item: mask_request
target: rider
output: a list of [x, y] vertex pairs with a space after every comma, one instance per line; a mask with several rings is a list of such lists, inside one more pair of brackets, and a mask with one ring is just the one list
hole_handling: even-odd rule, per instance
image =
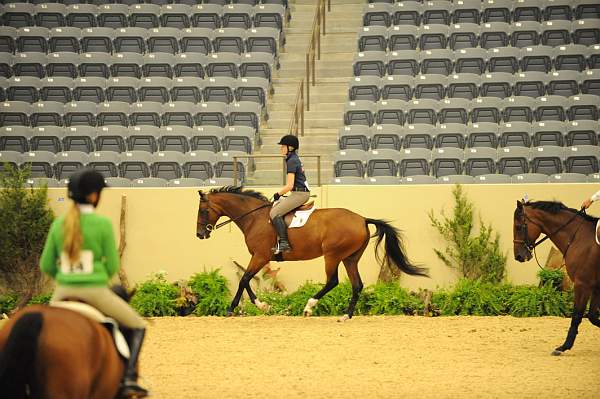
[[122, 384], [122, 392], [125, 397], [134, 395], [138, 397], [148, 396], [148, 392], [137, 384], [137, 362], [145, 334], [146, 322], [123, 300], [111, 291], [107, 286], [111, 277], [116, 273], [119, 267], [119, 261], [111, 222], [108, 218], [95, 214], [94, 210], [98, 204], [101, 192], [105, 185], [104, 177], [93, 169], [82, 169], [71, 176], [68, 185], [68, 196], [74, 201], [66, 216], [57, 218], [51, 226], [40, 261], [41, 270], [57, 281], [51, 303], [71, 298], [80, 299], [112, 318], [125, 327], [131, 329], [131, 333], [127, 334], [130, 353]]
[[[287, 227], [283, 218], [284, 215], [307, 202], [310, 197], [309, 189], [302, 164], [296, 152], [299, 147], [299, 142], [297, 137], [293, 135], [285, 135], [279, 140], [281, 154], [285, 156], [287, 173], [286, 185], [273, 195], [274, 200], [274, 204], [270, 212], [270, 217], [278, 236], [278, 241], [276, 247], [272, 250], [276, 254], [289, 251], [292, 249], [288, 241], [287, 232]], [[286, 197], [282, 196], [289, 192], [291, 193]]]
[[600, 191], [598, 191], [589, 198], [585, 200], [582, 204], [582, 208], [584, 209], [588, 209], [591, 205], [594, 202], [600, 199]]

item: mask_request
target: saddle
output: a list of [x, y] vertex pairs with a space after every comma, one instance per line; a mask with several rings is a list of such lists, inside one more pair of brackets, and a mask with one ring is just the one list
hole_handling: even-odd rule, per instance
[[[289, 212], [284, 216], [284, 220], [288, 228], [293, 227], [300, 227], [304, 225], [308, 219], [308, 218], [314, 209], [314, 201], [310, 201], [294, 209]], [[295, 224], [299, 224], [297, 226], [291, 224], [296, 216], [296, 212], [307, 212], [304, 216], [302, 221], [297, 220]]]
[[130, 355], [129, 347], [120, 329], [118, 324], [115, 320], [104, 315], [100, 311], [88, 304], [77, 300], [65, 300], [61, 301], [55, 302], [48, 306], [65, 309], [81, 314], [89, 319], [99, 323], [106, 327], [112, 336], [118, 353], [125, 359], [129, 359]]

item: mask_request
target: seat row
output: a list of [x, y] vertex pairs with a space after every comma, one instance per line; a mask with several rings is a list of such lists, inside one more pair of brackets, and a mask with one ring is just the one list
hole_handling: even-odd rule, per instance
[[509, 175], [521, 174], [530, 172], [551, 175], [566, 172], [588, 175], [599, 173], [598, 162], [600, 151], [599, 146], [578, 146], [565, 149], [561, 147], [543, 146], [530, 149], [519, 147], [506, 147], [499, 151], [489, 148], [471, 148], [467, 150], [456, 148], [440, 148], [433, 150], [418, 148], [399, 151], [388, 149], [378, 149], [367, 152], [358, 150], [342, 150], [334, 155], [333, 167], [335, 176], [353, 176], [358, 177], [395, 176], [432, 175], [436, 177], [465, 174], [474, 176], [498, 173]]
[[124, 126], [135, 125], [163, 126], [176, 125], [189, 127], [207, 125], [224, 127], [228, 125], [233, 126], [248, 126], [258, 130], [262, 113], [261, 105], [254, 102], [245, 101], [226, 104], [221, 102], [195, 103], [181, 101], [162, 104], [155, 102], [145, 102], [131, 104], [119, 101], [107, 102], [98, 104], [86, 101], [76, 101], [64, 104], [57, 102], [44, 101], [31, 104], [17, 101], [0, 103], [0, 126], [76, 126], [80, 125], [93, 126], [116, 125]]
[[463, 149], [467, 147], [487, 147], [491, 148], [504, 147], [535, 147], [549, 145], [561, 147], [563, 146], [598, 145], [598, 135], [600, 131], [600, 124], [596, 121], [574, 121], [567, 123], [554, 121], [532, 123], [524, 122], [511, 122], [499, 125], [491, 123], [478, 123], [470, 125], [456, 124], [442, 124], [437, 126], [422, 124], [401, 126], [395, 125], [379, 125], [371, 127], [358, 125], [344, 126], [338, 133], [339, 149], [358, 149], [366, 151], [370, 149], [385, 149], [434, 148], [454, 147]]
[[105, 53], [88, 53], [80, 54], [65, 52], [46, 54], [40, 53], [19, 53], [14, 56], [8, 53], [0, 53], [0, 75], [7, 78], [13, 76], [32, 76], [40, 79], [46, 76], [59, 77], [69, 77], [73, 79], [77, 77], [132, 77], [136, 78], [147, 77], [217, 77], [222, 76], [234, 78], [240, 77], [260, 77], [271, 80], [272, 70], [278, 67], [273, 55], [265, 53], [247, 53], [241, 56], [231, 53], [214, 53], [209, 56], [197, 53], [182, 53], [175, 55], [164, 53], [152, 53], [143, 55], [134, 53], [120, 53], [112, 55]]
[[203, 28], [190, 28], [181, 30], [174, 28], [126, 28], [116, 29], [99, 27], [82, 29], [76, 28], [55, 28], [51, 30], [40, 27], [30, 27], [17, 29], [10, 27], [0, 27], [0, 51], [5, 52], [64, 52], [85, 53], [89, 52], [114, 53], [126, 52], [142, 54], [149, 53], [163, 53], [174, 54], [192, 52], [206, 55], [219, 52], [241, 54], [248, 52], [262, 52], [277, 55], [279, 47], [283, 44], [282, 35], [278, 30], [271, 28], [254, 28], [247, 30], [236, 28], [222, 28], [215, 30]]
[[567, 98], [560, 96], [548, 96], [536, 98], [522, 96], [510, 97], [503, 99], [495, 97], [480, 97], [470, 100], [459, 98], [448, 98], [441, 101], [430, 99], [423, 99], [407, 101], [399, 100], [383, 100], [376, 103], [363, 100], [351, 101], [346, 104], [344, 111], [344, 125], [350, 125], [397, 124], [398, 125], [422, 123], [433, 125], [440, 123], [468, 123], [491, 122], [497, 124], [501, 122], [565, 121], [586, 120], [598, 120], [598, 106], [600, 102], [600, 97], [594, 95], [584, 94]]
[[425, 50], [448, 47], [453, 50], [475, 47], [489, 48], [510, 46], [519, 48], [538, 45], [558, 46], [570, 44], [579, 44], [589, 46], [600, 43], [600, 19], [569, 21], [548, 21], [542, 24], [535, 22], [518, 22], [511, 24], [497, 22], [480, 25], [465, 23], [448, 26], [444, 25], [424, 25], [420, 27], [410, 26], [396, 26], [389, 28], [378, 26], [362, 27], [358, 34], [358, 51], [379, 50], [383, 51], [387, 49], [393, 51], [419, 48]]
[[[129, 179], [118, 177], [108, 177], [104, 179], [107, 187], [132, 188], [145, 188], [168, 187], [199, 187], [232, 186], [235, 182], [233, 178], [224, 177], [218, 178], [210, 178], [205, 180], [193, 178], [183, 178], [168, 180], [160, 178]], [[57, 180], [53, 178], [42, 178], [28, 178], [25, 183], [27, 187], [37, 188], [42, 187], [54, 188], [63, 187], [67, 187], [69, 179]]]
[[442, 24], [459, 23], [516, 22], [527, 21], [584, 19], [589, 18], [599, 18], [600, 6], [592, 0], [581, 0], [571, 1], [567, 0], [555, 1], [529, 0], [520, 2], [509, 0], [465, 0], [453, 2], [443, 1], [401, 1], [396, 3], [392, 0], [370, 1], [363, 11], [363, 25], [381, 25], [385, 26], [396, 25]]
[[515, 74], [519, 71], [526, 72], [540, 72], [549, 73], [552, 69], [559, 70], [573, 70], [581, 72], [587, 69], [595, 69], [600, 68], [600, 45], [588, 47], [577, 45], [568, 45], [554, 48], [546, 46], [529, 47], [521, 49], [510, 47], [502, 47], [489, 50], [478, 48], [467, 48], [454, 51], [443, 49], [422, 51], [410, 50], [393, 51], [388, 53], [381, 51], [369, 51], [357, 53], [353, 62], [353, 72], [354, 76], [373, 75], [382, 77], [386, 75], [415, 75], [419, 73], [435, 73], [447, 75], [453, 73], [469, 73], [482, 74], [486, 72], [503, 72]]
[[184, 154], [177, 152], [159, 152], [154, 154], [142, 151], [135, 151], [118, 154], [108, 151], [96, 152], [89, 154], [76, 151], [68, 151], [55, 154], [43, 151], [38, 151], [21, 154], [14, 152], [5, 151], [0, 153], [0, 164], [8, 163], [20, 167], [29, 166], [33, 178], [55, 178], [59, 180], [68, 179], [74, 172], [83, 167], [89, 167], [95, 169], [105, 177], [121, 177], [129, 179], [142, 179], [152, 177], [156, 177], [168, 180], [186, 177], [195, 178], [204, 180], [216, 177], [230, 177], [239, 176], [242, 180], [249, 165], [244, 153], [231, 152], [223, 152], [216, 154], [209, 152], [197, 151]]
[[511, 176], [497, 173], [493, 174], [475, 176], [463, 175], [450, 175], [437, 178], [433, 176], [425, 175], [419, 175], [403, 177], [389, 176], [367, 177], [367, 178], [347, 176], [348, 177], [336, 177], [331, 180], [331, 184], [340, 185], [363, 185], [368, 184], [372, 185], [417, 184], [520, 184], [543, 183], [596, 183], [600, 182], [600, 174], [595, 174], [586, 176], [578, 173], [562, 173], [549, 176], [544, 174], [534, 173], [519, 174]]
[[199, 4], [192, 6], [185, 4], [134, 4], [130, 5], [124, 4], [75, 4], [69, 5], [53, 3], [34, 4], [24, 3], [10, 3], [3, 6], [0, 10], [0, 19], [3, 25], [18, 28], [36, 26], [51, 28], [68, 26], [84, 28], [95, 27], [122, 28], [127, 27], [156, 28], [160, 26], [181, 29], [193, 27], [200, 27], [214, 29], [230, 27], [248, 29], [254, 27], [270, 27], [282, 31], [287, 9], [283, 6], [274, 4], [259, 4], [255, 6], [244, 4], [231, 4], [223, 6], [206, 4]]
[[23, 153], [34, 151], [47, 151], [53, 153], [58, 153], [66, 151], [78, 151], [86, 153], [91, 153], [99, 151], [110, 151], [118, 153], [123, 153], [133, 151], [145, 151], [151, 153], [170, 151], [185, 153], [192, 151], [207, 151], [215, 153], [223, 151], [240, 151], [246, 153], [252, 153], [255, 144], [261, 140], [255, 129], [245, 126], [232, 126], [225, 128], [210, 126], [202, 126], [191, 128], [184, 126], [169, 126], [161, 128], [150, 126], [133, 126], [128, 128], [115, 125], [109, 125], [96, 128], [88, 126], [75, 126], [67, 128], [52, 126], [33, 128], [14, 126], [0, 128], [0, 151], [13, 151]]
[[[57, 3], [68, 5], [79, 4], [88, 4], [101, 5], [109, 3], [112, 4], [124, 4], [132, 6], [138, 4], [152, 4], [160, 6], [170, 4], [186, 4], [192, 6], [203, 4], [204, 5], [215, 5], [223, 7], [228, 4], [247, 4], [251, 5], [264, 4], [277, 4], [289, 8], [288, 0], [86, 0], [82, 1], [78, 0], [58, 0]], [[29, 1], [12, 1], [18, 3], [49, 4], [44, 0], [31, 0]]]
[[375, 101], [393, 99], [408, 101], [414, 98], [428, 98], [440, 100], [446, 97], [451, 98], [460, 98], [471, 100], [477, 97], [495, 97], [504, 98], [512, 96], [519, 96], [538, 97], [556, 95], [567, 97], [582, 94], [600, 95], [600, 69], [587, 70], [582, 73], [570, 70], [562, 70], [549, 73], [537, 72], [522, 72], [515, 74], [500, 72], [486, 73], [481, 75], [468, 73], [456, 74], [448, 76], [435, 74], [414, 76], [408, 75], [392, 75], [381, 78], [377, 76], [357, 76], [350, 81], [348, 91], [350, 100], [362, 100]]
[[64, 103], [75, 101], [90, 101], [96, 103], [119, 101], [130, 103], [141, 102], [157, 102], [162, 103], [182, 101], [196, 103], [217, 101], [229, 104], [233, 102], [248, 101], [256, 102], [265, 108], [267, 99], [272, 90], [268, 80], [256, 77], [234, 79], [226, 77], [218, 77], [205, 79], [193, 77], [182, 77], [173, 79], [157, 77], [140, 79], [125, 77], [106, 79], [93, 77], [76, 79], [57, 77], [39, 79], [25, 76], [6, 79], [0, 77], [0, 101], [17, 101], [33, 103], [40, 101], [52, 101]]

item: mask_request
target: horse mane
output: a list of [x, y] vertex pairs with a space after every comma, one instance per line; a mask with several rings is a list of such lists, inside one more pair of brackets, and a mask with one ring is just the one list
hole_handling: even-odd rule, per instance
[[[561, 211], [568, 211], [572, 213], [578, 213], [579, 211], [573, 208], [569, 208], [561, 202], [555, 201], [537, 201], [533, 202], [529, 202], [524, 205], [553, 214], [557, 214]], [[584, 213], [580, 214], [585, 220], [596, 223], [598, 220], [598, 218]]]
[[257, 199], [263, 201], [268, 202], [269, 200], [260, 192], [248, 189], [244, 189], [243, 186], [223, 186], [223, 187], [211, 189], [209, 193], [215, 194], [220, 193], [228, 193], [240, 195], [249, 197]]

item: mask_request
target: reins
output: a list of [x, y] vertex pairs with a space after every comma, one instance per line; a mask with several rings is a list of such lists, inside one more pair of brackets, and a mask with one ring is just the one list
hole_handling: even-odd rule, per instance
[[[268, 202], [264, 204], [247, 212], [235, 218], [227, 220], [218, 224], [214, 226], [214, 230], [215, 230], [228, 224], [232, 222], [235, 222], [254, 212], [264, 208], [272, 206], [272, 203]], [[207, 228], [208, 230], [208, 226], [207, 224]]]

